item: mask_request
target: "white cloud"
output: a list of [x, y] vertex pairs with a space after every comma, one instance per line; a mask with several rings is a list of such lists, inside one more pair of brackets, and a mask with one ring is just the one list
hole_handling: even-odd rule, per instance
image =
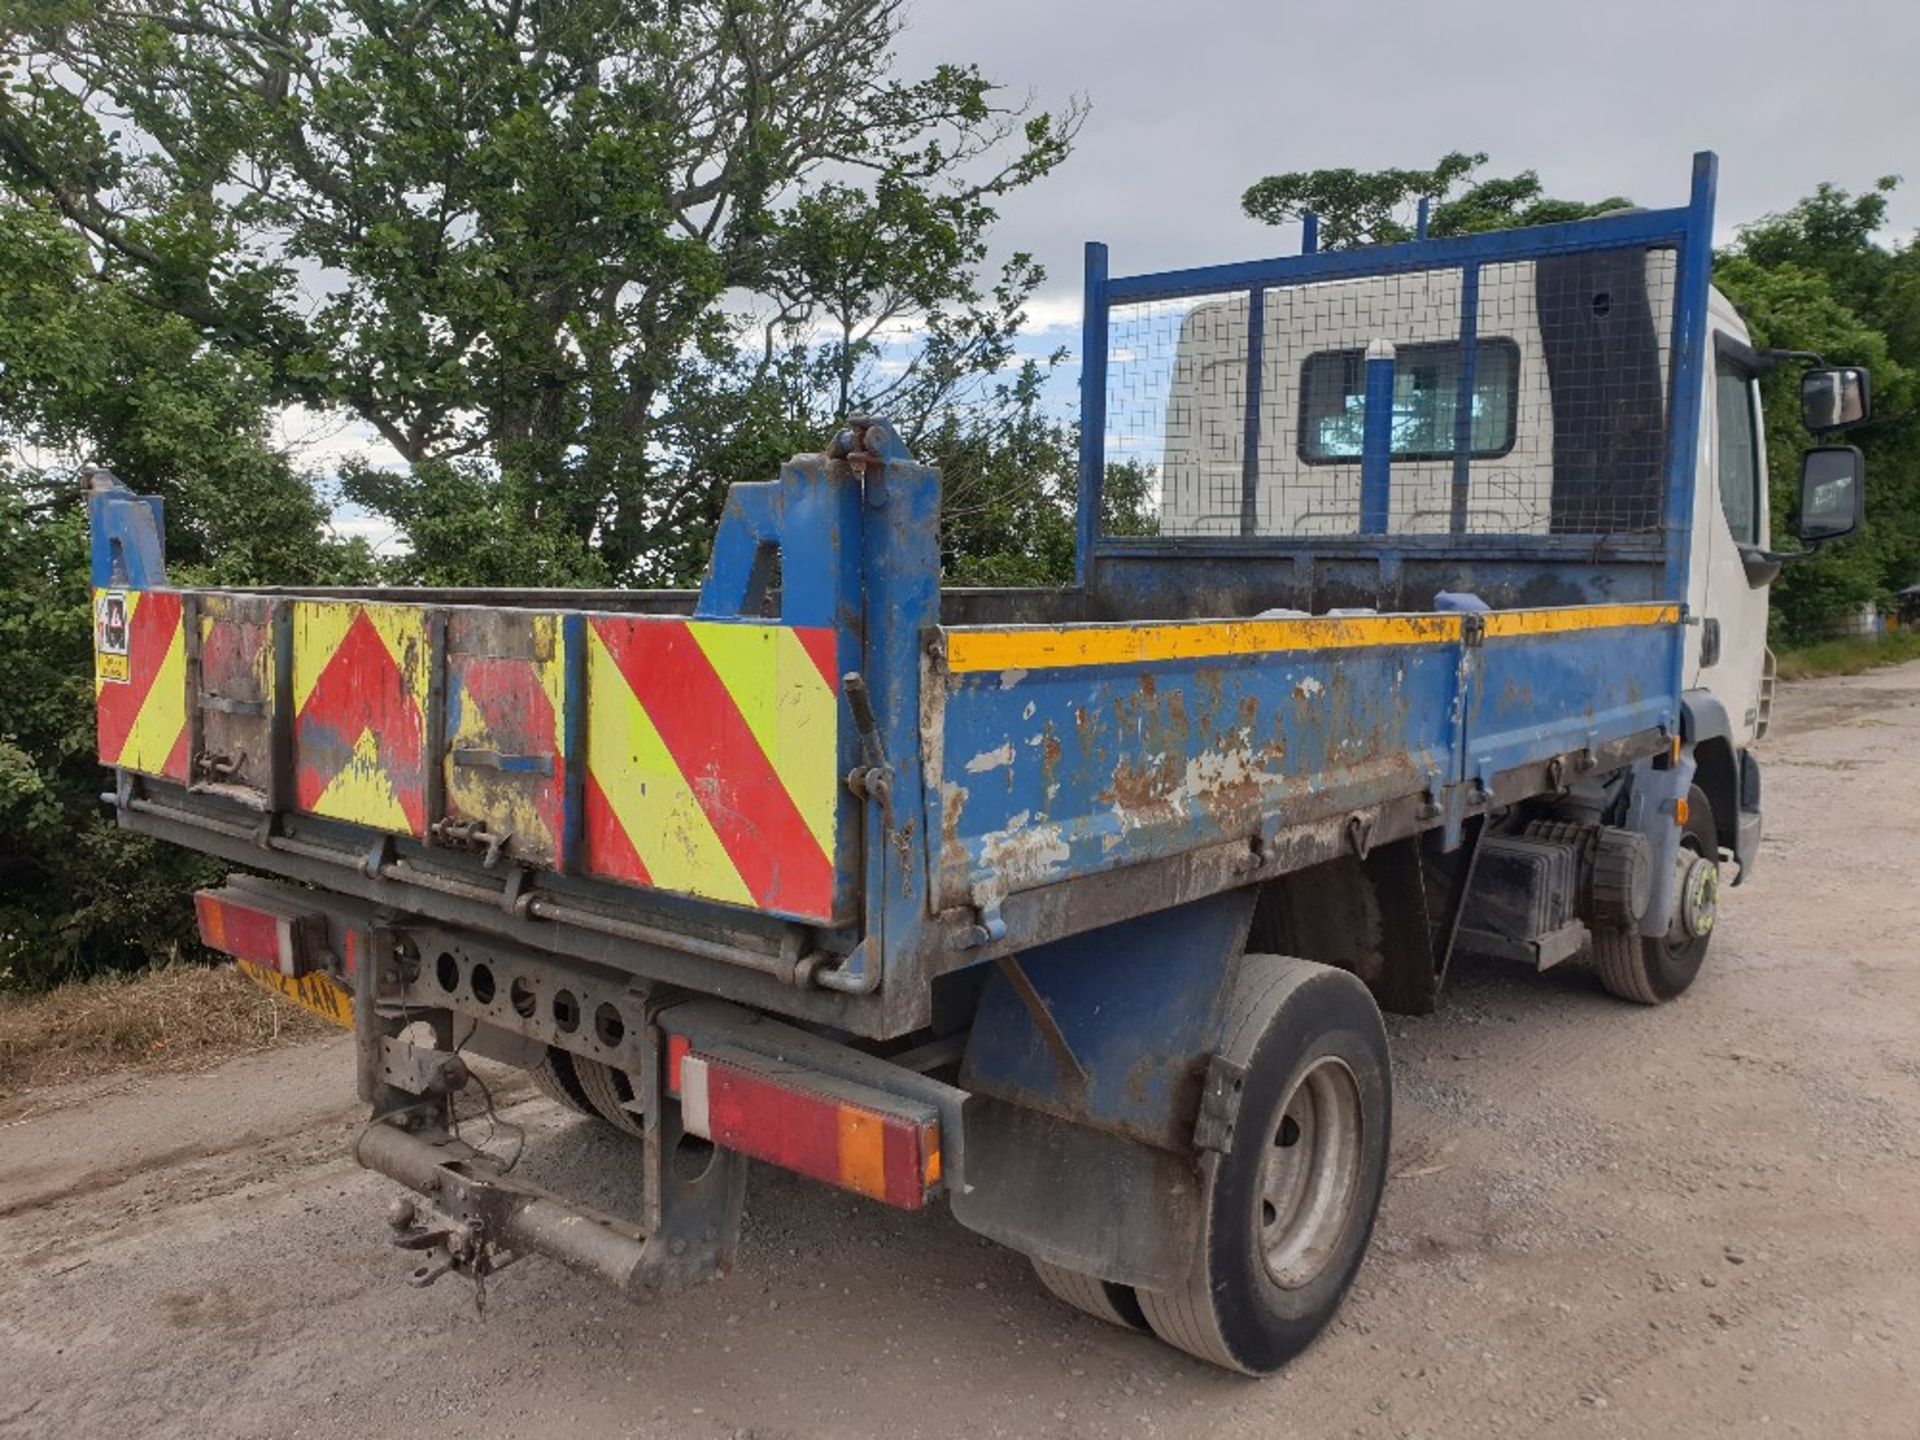
[[376, 554], [386, 555], [405, 554], [411, 549], [410, 544], [391, 522], [383, 517], [372, 515], [351, 506], [344, 505], [336, 509], [329, 522], [329, 528], [341, 540], [364, 539]]
[[1083, 304], [1079, 294], [1060, 293], [1050, 294], [1043, 292], [1032, 297], [1024, 308], [1027, 333], [1032, 335], [1053, 334], [1078, 335], [1081, 327]]
[[359, 458], [379, 469], [405, 469], [406, 461], [374, 428], [346, 411], [316, 409], [298, 405], [281, 408], [272, 421], [271, 440], [274, 446], [287, 454], [294, 465], [326, 475], [335, 475], [345, 461]]

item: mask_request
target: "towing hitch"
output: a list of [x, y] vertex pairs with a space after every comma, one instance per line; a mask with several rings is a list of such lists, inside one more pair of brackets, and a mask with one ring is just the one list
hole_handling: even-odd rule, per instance
[[419, 945], [384, 924], [375, 924], [358, 973], [353, 1013], [360, 1096], [372, 1106], [372, 1118], [353, 1143], [355, 1160], [415, 1192], [396, 1203], [389, 1215], [396, 1246], [421, 1257], [408, 1278], [413, 1285], [428, 1286], [447, 1274], [463, 1275], [483, 1297], [486, 1277], [527, 1255], [541, 1255], [634, 1293], [670, 1293], [731, 1270], [743, 1207], [747, 1162], [745, 1156], [685, 1131], [679, 1099], [660, 1093], [661, 1056], [650, 1014], [640, 1044], [618, 1057], [634, 1085], [641, 1121], [637, 1218], [630, 1220], [575, 1203], [513, 1173], [520, 1155], [503, 1160], [458, 1139], [454, 1101], [475, 1077], [453, 1043], [454, 1011], [424, 1005], [408, 991], [419, 968]]
[[406, 1127], [420, 1117], [403, 1113], [372, 1121], [355, 1140], [357, 1162], [404, 1185], [421, 1198], [402, 1197], [388, 1214], [396, 1246], [422, 1255], [408, 1282], [422, 1287], [454, 1272], [478, 1283], [526, 1255], [540, 1254], [632, 1293], [667, 1293], [700, 1283], [731, 1269], [744, 1190], [745, 1166], [731, 1153], [704, 1146], [691, 1163], [665, 1167], [658, 1225], [651, 1232], [636, 1223], [573, 1202], [511, 1174], [501, 1161], [435, 1128], [418, 1132]]

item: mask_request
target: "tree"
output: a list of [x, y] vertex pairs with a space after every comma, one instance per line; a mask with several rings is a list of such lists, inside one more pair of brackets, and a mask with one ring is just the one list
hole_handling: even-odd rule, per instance
[[213, 872], [208, 861], [117, 831], [98, 803], [105, 776], [95, 759], [88, 545], [79, 469], [84, 462], [106, 464], [137, 489], [165, 497], [174, 577], [207, 582], [311, 582], [365, 577], [371, 566], [363, 546], [333, 543], [322, 530], [326, 507], [268, 444], [261, 378], [252, 369], [213, 350], [180, 318], [158, 314], [129, 290], [101, 282], [78, 238], [54, 215], [29, 207], [0, 207], [0, 429], [0, 652], [8, 657], [6, 685], [0, 687], [0, 983], [34, 984], [164, 958], [191, 944], [190, 912], [179, 898]]
[[1589, 203], [1547, 197], [1536, 172], [1527, 169], [1512, 177], [1475, 181], [1475, 173], [1489, 161], [1485, 152], [1445, 154], [1431, 170], [1391, 169], [1368, 172], [1337, 168], [1275, 174], [1257, 181], [1243, 193], [1243, 211], [1251, 218], [1275, 225], [1316, 214], [1321, 248], [1332, 250], [1406, 241], [1415, 238], [1414, 212], [1422, 199], [1430, 203], [1429, 234], [1440, 237], [1583, 218], [1631, 203], [1619, 197]]
[[[1739, 308], [1757, 346], [1815, 352], [1831, 363], [1866, 365], [1873, 373], [1874, 419], [1843, 438], [1866, 452], [1868, 477], [1868, 524], [1863, 535], [1784, 570], [1775, 587], [1774, 623], [1789, 641], [1813, 638], [1829, 618], [1920, 580], [1920, 297], [1920, 248], [1879, 244], [1896, 177], [1885, 177], [1859, 195], [1828, 183], [1788, 210], [1741, 227], [1735, 244], [1716, 258], [1715, 282]], [[1813, 441], [1799, 425], [1798, 365], [1785, 365], [1763, 379], [1772, 503], [1777, 542], [1796, 506], [1800, 455]]]
[[[1030, 113], [965, 65], [902, 81], [889, 66], [903, 0], [271, 0], [69, 0], [4, 6], [11, 89], [0, 102], [0, 172], [17, 193], [43, 198], [92, 243], [101, 264], [160, 311], [184, 319], [230, 354], [261, 357], [274, 399], [352, 409], [413, 467], [405, 483], [362, 470], [345, 477], [349, 495], [415, 532], [415, 573], [451, 578], [478, 531], [484, 570], [521, 579], [685, 580], [688, 536], [703, 538], [720, 501], [708, 448], [745, 422], [787, 429], [801, 407], [835, 412], [876, 396], [905, 406], [922, 426], [972, 380], [1006, 363], [1019, 311], [1040, 272], [1017, 256], [991, 286], [979, 280], [996, 198], [1043, 175], [1067, 153], [1081, 113]], [[906, 376], [877, 384], [906, 325], [921, 334]]]

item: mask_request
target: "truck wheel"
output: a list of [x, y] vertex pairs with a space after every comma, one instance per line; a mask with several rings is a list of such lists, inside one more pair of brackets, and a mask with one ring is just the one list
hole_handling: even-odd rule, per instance
[[527, 1072], [538, 1090], [547, 1098], [567, 1109], [584, 1116], [598, 1117], [580, 1084], [569, 1053], [549, 1046], [545, 1058]]
[[1676, 912], [1665, 936], [1643, 937], [1634, 928], [1622, 927], [1595, 932], [1592, 949], [1596, 969], [1605, 988], [1619, 998], [1651, 1006], [1677, 997], [1695, 981], [1705, 957], [1715, 922], [1720, 884], [1717, 831], [1709, 800], [1701, 788], [1694, 785], [1688, 794], [1688, 816], [1681, 839]]
[[631, 1081], [625, 1072], [591, 1059], [576, 1056], [570, 1057], [582, 1090], [596, 1116], [618, 1130], [630, 1135], [641, 1136], [645, 1133], [642, 1117], [625, 1106], [633, 1098], [635, 1091]]
[[1106, 1281], [1035, 1258], [1029, 1257], [1039, 1279], [1055, 1297], [1098, 1319], [1133, 1330], [1142, 1331], [1148, 1328], [1137, 1294], [1132, 1287]]
[[1222, 1055], [1245, 1068], [1228, 1154], [1208, 1157], [1204, 1226], [1185, 1287], [1169, 1293], [1137, 1292], [1143, 1314], [1159, 1338], [1199, 1358], [1252, 1376], [1272, 1373], [1308, 1346], [1334, 1316], [1365, 1256], [1385, 1180], [1391, 1126], [1391, 1076], [1385, 1031], [1376, 1005], [1363, 983], [1347, 972], [1293, 958], [1248, 955], [1241, 964], [1254, 972], [1235, 987]]

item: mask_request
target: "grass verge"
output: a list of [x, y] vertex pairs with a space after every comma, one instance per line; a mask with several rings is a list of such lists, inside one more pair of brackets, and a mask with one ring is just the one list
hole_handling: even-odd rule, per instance
[[1837, 639], [1779, 652], [1777, 657], [1779, 679], [1800, 680], [1861, 673], [1871, 669], [1920, 659], [1920, 631], [1903, 631], [1890, 632], [1880, 640], [1856, 639]]
[[217, 968], [177, 965], [132, 976], [107, 977], [69, 984], [38, 995], [0, 995], [0, 1100], [20, 1090], [84, 1079], [124, 1068], [189, 1068], [290, 1041], [335, 1033], [329, 1025], [247, 981], [230, 966]]

